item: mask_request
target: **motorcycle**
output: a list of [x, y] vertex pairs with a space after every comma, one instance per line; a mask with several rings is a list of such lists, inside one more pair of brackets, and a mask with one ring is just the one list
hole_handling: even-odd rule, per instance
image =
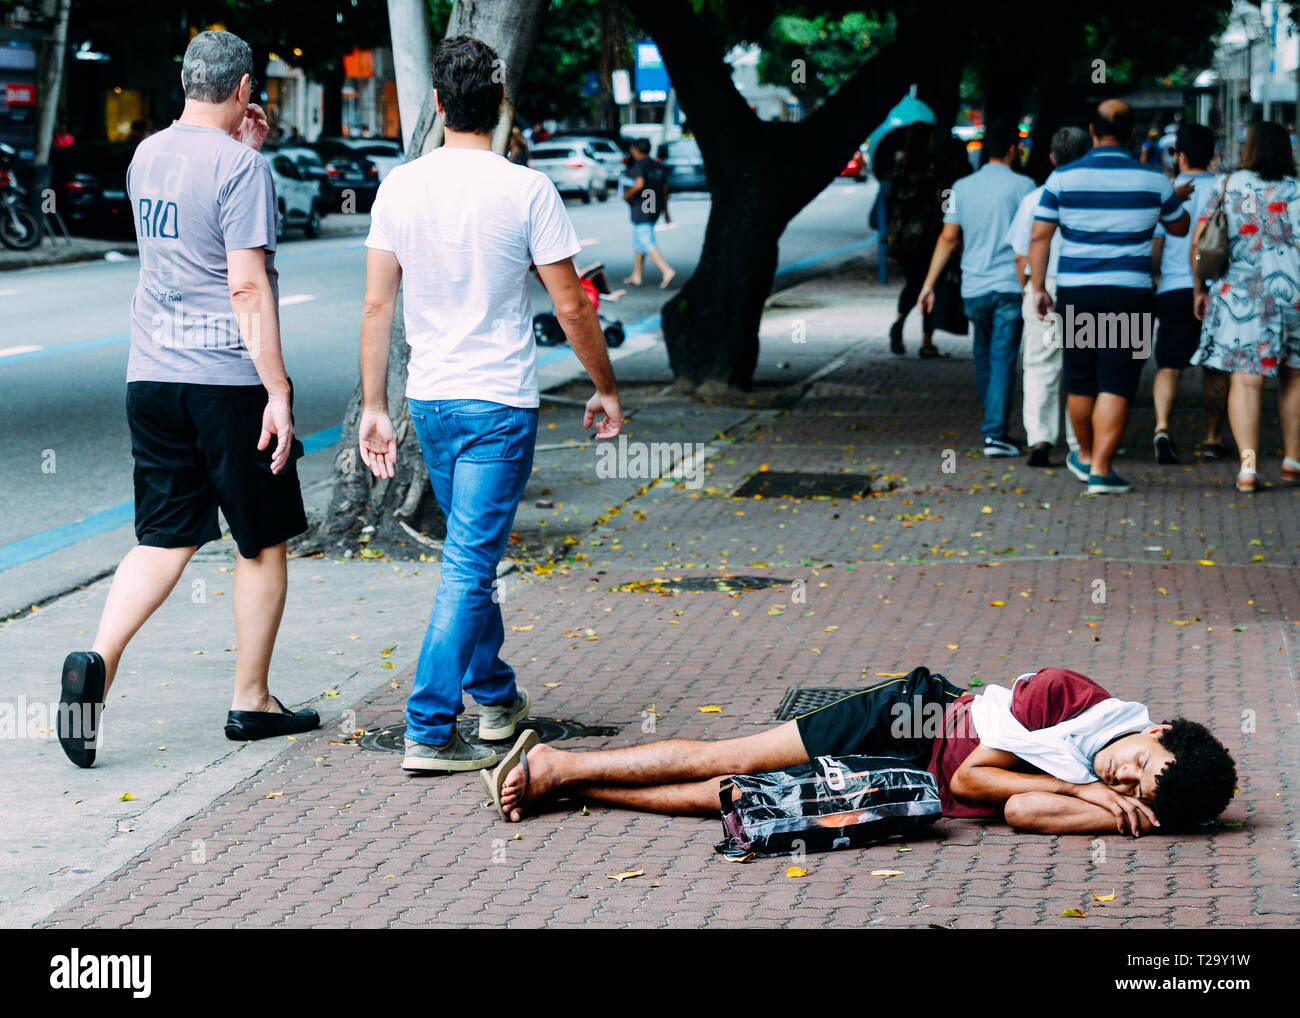
[[[611, 291], [603, 263], [596, 263], [578, 271], [580, 282], [597, 312], [599, 321], [607, 346], [613, 348], [621, 346], [625, 339], [625, 331], [621, 321], [612, 321], [600, 315], [600, 296], [604, 295], [615, 301], [624, 291]], [[533, 329], [536, 342], [541, 346], [561, 346], [566, 340], [565, 334], [553, 312], [542, 312], [534, 316]]]
[[11, 146], [0, 141], [0, 244], [15, 250], [29, 250], [39, 244], [42, 232], [39, 220], [29, 209], [26, 202], [26, 190], [19, 185], [12, 171], [18, 152]]

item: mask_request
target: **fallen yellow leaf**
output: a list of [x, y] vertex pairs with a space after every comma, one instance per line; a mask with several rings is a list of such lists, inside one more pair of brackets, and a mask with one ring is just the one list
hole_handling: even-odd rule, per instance
[[535, 624], [531, 624], [524, 626], [512, 626], [512, 631], [529, 631], [533, 629]]
[[1062, 917], [1075, 918], [1086, 918], [1086, 913], [1079, 909], [1071, 908], [1072, 909], [1067, 909], [1062, 913]]
[[1004, 607], [1006, 603], [1000, 600], [989, 601], [990, 606], [1000, 607]]
[[620, 883], [627, 879], [638, 877], [645, 874], [643, 867], [638, 867], [634, 870], [630, 870], [624, 871], [618, 874], [605, 874], [608, 878], [613, 879]]
[[959, 649], [959, 644], [947, 644], [947, 648], [951, 650], [955, 650]]
[[1108, 894], [1109, 895], [1099, 896], [1094, 892], [1092, 895], [1093, 899], [1098, 902], [1109, 902], [1115, 900], [1117, 894], [1113, 891]]
[[798, 878], [808, 876], [808, 871], [801, 867], [795, 866], [791, 866], [786, 869], [785, 874], [787, 878]]
[[1197, 563], [1203, 566], [1212, 566], [1216, 564], [1213, 560], [1205, 559], [1200, 559]]
[[124, 793], [119, 797], [119, 801], [132, 801], [137, 799], [137, 796], [130, 793]]
[[879, 869], [870, 871], [870, 875], [881, 877], [889, 877], [903, 875], [903, 871], [894, 869]]
[[699, 712], [710, 713], [722, 713], [722, 707], [719, 705], [703, 705], [698, 708]]
[[906, 677], [907, 673], [875, 672], [876, 677], [897, 678]]
[[559, 688], [562, 683], [554, 682], [548, 682], [542, 684], [547, 688]]

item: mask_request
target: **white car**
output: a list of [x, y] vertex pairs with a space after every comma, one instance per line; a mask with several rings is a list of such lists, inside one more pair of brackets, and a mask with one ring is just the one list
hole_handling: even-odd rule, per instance
[[613, 180], [622, 175], [628, 156], [624, 149], [617, 143], [607, 138], [596, 136], [566, 134], [553, 137], [538, 145], [547, 147], [558, 144], [587, 145], [605, 169], [607, 179]]
[[605, 202], [610, 191], [607, 171], [590, 146], [584, 143], [547, 140], [538, 144], [530, 153], [529, 166], [545, 174], [562, 194], [576, 192], [584, 203], [589, 203], [593, 198]]
[[289, 227], [301, 227], [306, 237], [313, 238], [319, 235], [321, 222], [321, 186], [319, 181], [309, 178], [289, 156], [279, 152], [271, 152], [263, 156], [270, 167], [276, 190], [279, 215], [277, 222], [277, 240], [281, 240]]

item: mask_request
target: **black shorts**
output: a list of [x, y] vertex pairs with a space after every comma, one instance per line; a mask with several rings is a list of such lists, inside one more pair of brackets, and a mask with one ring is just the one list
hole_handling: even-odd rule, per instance
[[247, 559], [306, 530], [306, 518], [296, 467], [304, 449], [295, 437], [289, 462], [276, 476], [269, 467], [276, 442], [274, 435], [265, 451], [257, 449], [268, 392], [260, 385], [232, 386], [134, 380], [127, 385], [127, 414], [134, 458], [135, 530], [140, 545], [165, 548], [197, 546], [221, 538], [218, 507], [225, 517], [240, 554]]
[[905, 677], [880, 682], [865, 691], [853, 694], [795, 719], [808, 757], [857, 755], [894, 757], [917, 762], [924, 767], [929, 761], [934, 740], [939, 734], [943, 709], [963, 695], [963, 691], [924, 667], [918, 667]]
[[[1154, 298], [1151, 290], [1110, 286], [1059, 288], [1055, 301], [1057, 313], [1062, 316], [1063, 342], [1063, 372], [1067, 394], [1094, 397], [1100, 393], [1110, 393], [1131, 401], [1137, 390], [1142, 371], [1151, 352], [1151, 341], [1154, 334]], [[1106, 336], [1100, 337], [1104, 325]]]
[[1196, 318], [1193, 308], [1193, 289], [1187, 288], [1160, 293], [1155, 296], [1158, 327], [1155, 346], [1155, 357], [1158, 368], [1184, 369], [1190, 366], [1191, 358], [1200, 344], [1201, 321]]

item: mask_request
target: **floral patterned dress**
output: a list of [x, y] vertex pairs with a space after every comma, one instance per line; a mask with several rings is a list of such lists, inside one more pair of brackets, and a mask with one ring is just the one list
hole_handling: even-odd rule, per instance
[[1300, 370], [1300, 180], [1290, 177], [1268, 182], [1249, 169], [1229, 175], [1226, 186], [1207, 205], [1201, 218], [1207, 221], [1225, 200], [1230, 242], [1228, 271], [1222, 279], [1209, 282], [1211, 298], [1202, 328], [1200, 345], [1191, 363], [1225, 371], [1277, 376], [1280, 363]]

